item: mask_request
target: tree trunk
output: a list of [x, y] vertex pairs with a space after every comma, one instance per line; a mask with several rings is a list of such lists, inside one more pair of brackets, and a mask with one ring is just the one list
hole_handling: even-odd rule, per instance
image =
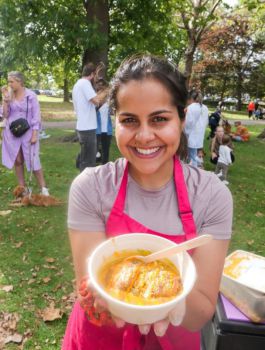
[[67, 78], [64, 78], [64, 84], [63, 88], [64, 96], [64, 102], [69, 102], [69, 83]]
[[243, 75], [241, 71], [240, 70], [237, 74], [236, 92], [237, 100], [238, 98], [237, 107], [237, 111], [241, 111], [242, 107], [242, 95], [243, 79]]
[[190, 81], [192, 72], [193, 62], [196, 46], [194, 42], [190, 42], [188, 45], [187, 52], [186, 50], [185, 57], [185, 69], [184, 74], [186, 78], [186, 85], [188, 89], [189, 87]]
[[97, 64], [102, 61], [107, 69], [108, 63], [108, 47], [109, 25], [109, 11], [108, 0], [99, 0], [95, 1], [89, 0], [83, 0], [84, 7], [86, 11], [88, 23], [97, 23], [97, 30], [101, 35], [101, 44], [93, 49], [85, 49], [82, 60], [82, 67], [89, 62], [94, 62], [92, 63]]

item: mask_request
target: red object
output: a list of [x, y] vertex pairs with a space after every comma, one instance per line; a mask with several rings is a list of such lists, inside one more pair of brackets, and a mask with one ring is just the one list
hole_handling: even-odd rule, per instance
[[255, 104], [252, 100], [248, 105], [248, 111], [254, 111], [255, 109]]
[[[62, 350], [162, 350], [200, 350], [200, 336], [199, 332], [190, 332], [181, 327], [169, 326], [165, 336], [161, 337], [157, 337], [152, 328], [148, 335], [141, 335], [137, 326], [128, 324], [122, 328], [117, 328], [114, 326], [102, 326], [100, 327], [86, 318], [86, 314], [77, 301], [69, 319]], [[174, 175], [175, 185], [179, 208], [180, 217], [183, 225], [184, 235], [179, 235], [175, 236], [162, 234], [151, 230], [127, 215], [124, 211], [128, 176], [128, 163], [125, 169], [120, 188], [106, 225], [106, 230], [108, 238], [118, 235], [120, 232], [127, 233], [137, 232], [153, 234], [166, 238], [174, 242], [179, 243], [195, 237], [197, 235], [192, 213], [189, 202], [188, 195], [181, 164], [178, 158], [175, 158], [174, 165]]]

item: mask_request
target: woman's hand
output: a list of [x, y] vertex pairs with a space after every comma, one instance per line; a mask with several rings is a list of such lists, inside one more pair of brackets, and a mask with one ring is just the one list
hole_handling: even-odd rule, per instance
[[211, 158], [213, 159], [217, 157], [217, 154], [214, 152], [212, 152]]
[[78, 297], [81, 305], [91, 323], [98, 326], [111, 325], [115, 324], [119, 329], [125, 325], [125, 321], [122, 320], [115, 317], [108, 311], [107, 304], [103, 299], [99, 297], [99, 296], [93, 288], [91, 284], [88, 276], [85, 276], [81, 281], [79, 289]]
[[33, 130], [31, 140], [31, 144], [35, 144], [37, 142], [38, 138], [37, 131], [35, 130]]
[[5, 103], [9, 103], [11, 99], [7, 86], [3, 86], [1, 89], [2, 94], [3, 98], [3, 100]]
[[[179, 326], [182, 322], [185, 315], [186, 309], [186, 303], [185, 299], [181, 301], [180, 301], [176, 307], [171, 311], [166, 319], [157, 322], [153, 324], [154, 331], [156, 335], [160, 337], [164, 336], [170, 323], [174, 326]], [[138, 326], [140, 333], [146, 335], [148, 334], [150, 330], [152, 325], [141, 325], [139, 326]]]

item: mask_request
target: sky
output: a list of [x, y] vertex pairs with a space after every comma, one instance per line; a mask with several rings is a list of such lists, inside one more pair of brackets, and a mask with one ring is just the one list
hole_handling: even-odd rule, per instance
[[223, 1], [231, 6], [234, 6], [238, 4], [238, 0], [225, 0]]

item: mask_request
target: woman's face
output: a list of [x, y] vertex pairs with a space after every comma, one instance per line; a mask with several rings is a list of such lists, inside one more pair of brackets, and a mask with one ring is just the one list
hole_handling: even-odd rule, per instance
[[224, 129], [222, 127], [218, 127], [216, 130], [216, 135], [218, 139], [222, 139], [222, 138], [224, 134]]
[[22, 88], [22, 82], [17, 80], [14, 78], [10, 76], [9, 78], [8, 76], [8, 86], [15, 92]]
[[183, 125], [179, 117], [177, 109], [172, 103], [172, 99], [170, 93], [159, 81], [151, 79], [146, 79], [141, 81], [134, 80], [122, 85], [118, 91], [117, 98], [116, 127], [116, 138], [119, 149], [123, 156], [130, 162], [133, 172], [137, 176], [167, 174], [167, 171], [171, 171], [173, 167], [172, 157], [174, 156], [179, 146], [181, 133]]

